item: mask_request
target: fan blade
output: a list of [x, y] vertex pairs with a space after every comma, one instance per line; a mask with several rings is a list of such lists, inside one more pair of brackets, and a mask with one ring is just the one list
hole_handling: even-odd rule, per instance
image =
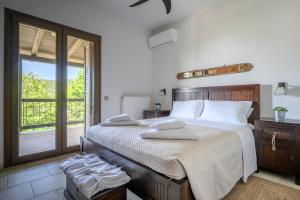
[[171, 10], [171, 0], [162, 0], [166, 8], [167, 15], [168, 14], [169, 14]]
[[129, 6], [130, 7], [135, 7], [144, 3], [150, 0], [141, 0]]

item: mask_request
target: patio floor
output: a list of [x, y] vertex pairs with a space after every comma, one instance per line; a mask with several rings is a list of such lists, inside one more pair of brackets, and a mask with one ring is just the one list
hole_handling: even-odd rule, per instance
[[[44, 131], [28, 133], [23, 133], [19, 135], [19, 156], [29, 155], [31, 154], [43, 152], [53, 150], [55, 149], [55, 134], [54, 130], [50, 131]], [[80, 136], [84, 135], [83, 127], [71, 127], [73, 128], [68, 128], [68, 130], [67, 145], [70, 146], [79, 145], [80, 141]]]

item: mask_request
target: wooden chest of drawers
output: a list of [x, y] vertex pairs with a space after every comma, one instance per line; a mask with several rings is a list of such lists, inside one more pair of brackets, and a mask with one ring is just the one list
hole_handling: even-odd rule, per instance
[[258, 168], [264, 168], [279, 172], [288, 174], [292, 174], [296, 176], [296, 184], [300, 185], [300, 121], [294, 120], [288, 120], [284, 122], [275, 122], [273, 119], [266, 118], [255, 121], [255, 132], [256, 148], [258, 160]]

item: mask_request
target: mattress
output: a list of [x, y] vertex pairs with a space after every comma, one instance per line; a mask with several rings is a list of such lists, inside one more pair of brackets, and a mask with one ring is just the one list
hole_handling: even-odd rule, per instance
[[[182, 151], [190, 145], [196, 141], [173, 140], [143, 139], [140, 137], [140, 133], [146, 130], [148, 128], [145, 126], [138, 126], [104, 127], [97, 125], [98, 126], [93, 126], [88, 129], [86, 137], [91, 140], [120, 154], [129, 158], [150, 168], [171, 178], [179, 180], [187, 176], [186, 175], [184, 168], [174, 155]], [[143, 120], [143, 124], [155, 122], [153, 120]]]
[[[185, 151], [195, 144], [199, 143], [199, 141], [183, 140], [170, 140], [148, 139], [143, 139], [140, 137], [140, 133], [146, 130], [147, 126], [158, 121], [163, 121], [171, 118], [167, 117], [154, 119], [142, 120], [142, 126], [133, 126], [111, 127], [103, 127], [98, 125], [90, 127], [86, 134], [87, 138], [101, 145], [127, 157], [152, 169], [169, 177], [179, 180], [187, 176], [183, 166], [176, 157], [179, 154]], [[239, 130], [239, 127], [230, 124], [211, 122], [205, 122], [197, 120], [184, 120], [190, 125], [194, 125], [199, 126], [199, 134], [201, 134], [202, 141], [216, 134], [221, 134], [229, 131], [243, 132]], [[253, 159], [248, 159], [253, 166], [248, 171], [253, 171], [251, 170], [257, 166]], [[253, 147], [250, 145], [249, 150], [245, 150], [248, 154], [252, 152]], [[225, 128], [223, 130], [219, 129], [219, 127]], [[251, 129], [247, 128], [248, 132]], [[247, 169], [243, 170], [247, 171]]]

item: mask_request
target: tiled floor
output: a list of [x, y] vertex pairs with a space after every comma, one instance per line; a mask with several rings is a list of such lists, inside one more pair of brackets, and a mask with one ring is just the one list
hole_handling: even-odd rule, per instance
[[47, 164], [32, 168], [14, 172], [5, 173], [1, 175], [0, 182], [1, 187], [0, 198], [2, 200], [18, 200], [41, 199], [63, 199], [63, 190], [65, 186], [65, 176], [60, 169], [58, 169], [59, 162], [49, 165]]
[[[42, 161], [36, 162], [7, 169], [0, 171], [0, 199], [3, 200], [65, 200], [63, 193], [65, 186], [65, 176], [59, 168], [60, 161], [71, 155], [67, 155]], [[271, 181], [295, 188], [300, 190], [300, 186], [295, 185], [292, 177], [288, 177], [279, 175], [264, 171], [260, 171], [256, 176], [267, 179]], [[138, 200], [140, 199], [128, 190], [128, 200]]]

